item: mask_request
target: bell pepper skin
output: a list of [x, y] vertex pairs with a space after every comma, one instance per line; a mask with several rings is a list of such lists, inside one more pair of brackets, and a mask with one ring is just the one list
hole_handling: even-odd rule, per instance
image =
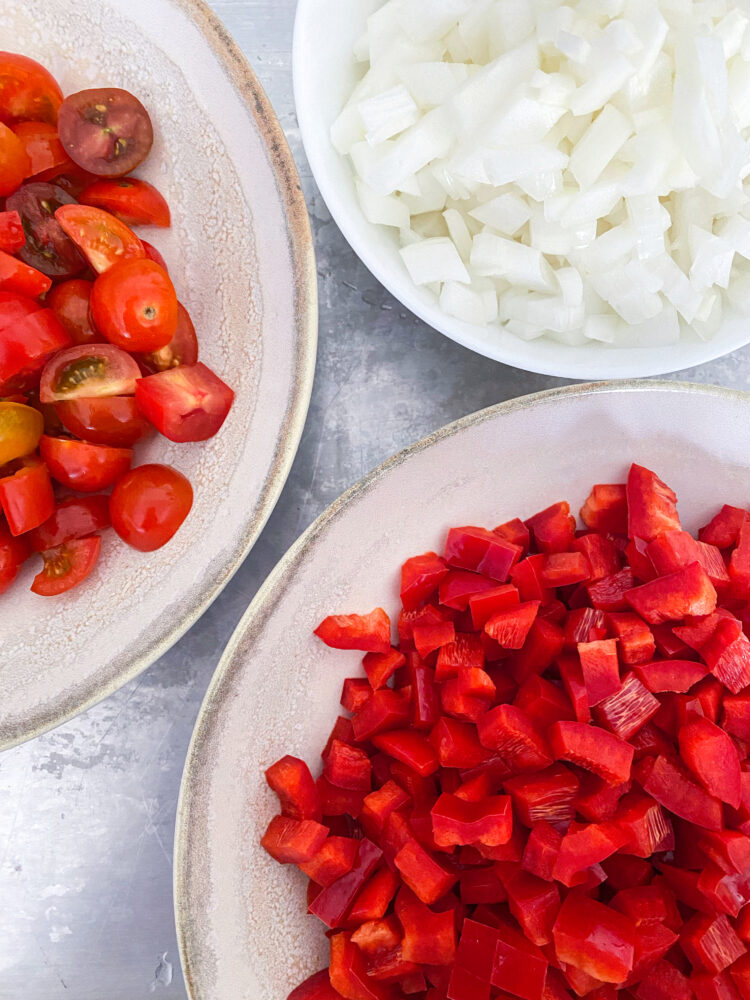
[[625, 484], [597, 484], [592, 489], [580, 512], [581, 519], [590, 530], [604, 534], [626, 535], [628, 526], [628, 504]]
[[417, 841], [412, 839], [407, 842], [395, 856], [395, 865], [405, 883], [424, 904], [431, 905], [444, 896], [458, 880], [458, 873], [449, 870], [420, 845]]
[[343, 683], [340, 704], [347, 712], [356, 713], [369, 698], [372, 692], [371, 686], [367, 680], [363, 678], [346, 678]]
[[672, 963], [662, 960], [651, 968], [635, 990], [636, 1000], [693, 1000], [693, 991], [687, 978]]
[[544, 992], [548, 963], [542, 952], [508, 924], [503, 923], [496, 929], [497, 941], [495, 948], [490, 982], [493, 986], [526, 1000], [541, 1000]]
[[539, 601], [542, 605], [547, 603], [554, 597], [554, 591], [545, 585], [542, 579], [542, 572], [545, 562], [545, 557], [542, 553], [528, 556], [514, 566], [511, 572], [511, 582], [517, 588], [521, 602]]
[[527, 939], [537, 946], [548, 945], [552, 940], [552, 929], [561, 905], [559, 889], [556, 885], [524, 871], [516, 870], [505, 882], [509, 907], [511, 912], [521, 927]]
[[287, 755], [268, 768], [265, 773], [267, 783], [279, 798], [283, 815], [299, 820], [320, 820], [321, 814], [320, 798], [314, 780], [307, 764], [298, 758]]
[[607, 615], [607, 621], [615, 636], [619, 641], [618, 650], [621, 661], [624, 665], [631, 666], [650, 662], [654, 658], [656, 647], [654, 636], [648, 625], [637, 614], [625, 612], [615, 612]]
[[746, 516], [740, 528], [736, 545], [732, 553], [729, 564], [729, 573], [733, 592], [737, 595], [746, 598], [750, 595], [750, 517]]
[[705, 665], [696, 661], [674, 659], [648, 662], [636, 667], [634, 672], [648, 690], [654, 693], [676, 692], [685, 693], [706, 676], [709, 671]]
[[473, 627], [478, 630], [483, 628], [487, 621], [495, 614], [501, 611], [507, 610], [520, 603], [520, 597], [518, 589], [511, 584], [504, 584], [473, 595], [469, 598], [469, 608], [471, 615]]
[[408, 888], [402, 887], [396, 898], [395, 911], [403, 929], [402, 953], [405, 960], [424, 965], [449, 966], [454, 962], [456, 955], [456, 924], [454, 914], [450, 911], [436, 913], [423, 904]]
[[359, 841], [359, 849], [357, 859], [351, 870], [322, 891], [309, 907], [308, 912], [317, 916], [330, 928], [340, 927], [348, 910], [356, 896], [375, 869], [383, 855], [382, 850], [367, 839]]
[[410, 730], [391, 730], [373, 737], [372, 742], [376, 747], [395, 759], [405, 764], [417, 772], [421, 776], [427, 776], [437, 771], [439, 764], [438, 757], [432, 745], [426, 737]]
[[271, 821], [261, 841], [261, 846], [277, 861], [282, 864], [298, 864], [310, 861], [319, 851], [328, 836], [328, 828], [312, 820], [298, 820], [288, 817], [276, 816]]
[[658, 575], [662, 576], [673, 572], [693, 562], [699, 562], [715, 587], [722, 587], [730, 584], [730, 578], [720, 552], [716, 547], [694, 539], [687, 531], [668, 531], [660, 535], [647, 545], [647, 553]]
[[694, 562], [686, 567], [666, 576], [661, 577], [628, 591], [625, 596], [632, 608], [648, 623], [655, 624], [671, 621], [676, 621], [690, 615], [697, 616], [710, 614], [716, 609], [717, 595], [715, 588], [698, 562]]
[[480, 718], [477, 727], [480, 743], [485, 747], [499, 753], [516, 772], [525, 771], [535, 771], [550, 765], [553, 761], [544, 739], [530, 718], [521, 710], [514, 706], [500, 705], [488, 712]]
[[552, 931], [558, 960], [571, 965], [601, 981], [618, 984], [625, 982], [633, 967], [636, 932], [634, 923], [622, 914], [574, 890], [566, 897]]
[[359, 791], [369, 792], [371, 788], [372, 773], [372, 766], [369, 756], [361, 749], [338, 740], [333, 740], [324, 768], [324, 775], [331, 784], [337, 787]]
[[701, 972], [694, 972], [690, 978], [690, 984], [698, 1000], [740, 1000], [740, 996], [729, 974], [725, 972], [715, 976]]
[[741, 874], [750, 869], [750, 838], [737, 831], [729, 830], [723, 830], [720, 832], [704, 833], [698, 843], [700, 849], [706, 857], [728, 874]]
[[536, 724], [545, 729], [554, 722], [565, 719], [570, 720], [574, 719], [574, 713], [568, 697], [562, 689], [544, 678], [534, 675], [526, 680], [519, 688], [513, 703], [518, 708], [525, 712]]
[[544, 821], [557, 828], [567, 827], [575, 813], [575, 802], [579, 787], [579, 782], [575, 775], [562, 764], [554, 764], [544, 770], [532, 775], [523, 775], [508, 779], [504, 786], [506, 791], [511, 797], [514, 809], [522, 823], [528, 827], [532, 827], [537, 823]]
[[641, 781], [643, 789], [666, 809], [680, 817], [710, 830], [721, 830], [723, 825], [720, 802], [689, 777], [684, 768], [675, 760], [671, 760], [664, 756], [655, 759], [648, 772]]
[[347, 615], [329, 616], [313, 631], [329, 647], [337, 649], [356, 649], [368, 652], [386, 653], [391, 649], [390, 634], [390, 620], [383, 608], [377, 608], [368, 615]]
[[509, 659], [509, 668], [514, 679], [520, 684], [530, 677], [541, 673], [549, 668], [562, 651], [564, 643], [564, 631], [558, 624], [538, 614], [530, 628], [523, 648], [514, 652]]
[[720, 800], [737, 809], [741, 801], [741, 774], [739, 754], [730, 736], [708, 719], [703, 717], [695, 717], [679, 731], [679, 744], [681, 757], [706, 790]]
[[565, 552], [570, 549], [575, 535], [575, 519], [571, 516], [569, 504], [565, 502], [560, 502], [549, 507], [528, 519], [524, 522], [528, 528], [535, 543], [540, 552], [547, 554]]
[[375, 871], [356, 896], [348, 914], [347, 923], [353, 926], [369, 921], [380, 919], [385, 916], [389, 906], [400, 886], [400, 881], [396, 873], [386, 866]]
[[447, 994], [448, 1000], [489, 1000], [491, 988], [489, 981], [483, 981], [470, 970], [457, 965], [452, 970]]
[[413, 611], [402, 610], [399, 615], [397, 626], [399, 648], [404, 653], [414, 649], [413, 630], [416, 625], [433, 624], [452, 620], [450, 613], [431, 603], [427, 603]]
[[441, 766], [445, 768], [454, 768], [467, 769], [475, 767], [487, 760], [492, 755], [480, 744], [475, 726], [446, 717], [442, 717], [430, 734], [429, 739], [436, 751]]
[[406, 657], [398, 649], [390, 649], [385, 653], [367, 653], [363, 659], [363, 666], [373, 691], [386, 685], [391, 676], [406, 663]]
[[402, 728], [408, 723], [410, 715], [410, 707], [408, 701], [397, 692], [386, 687], [373, 693], [354, 716], [352, 720], [353, 731], [356, 741], [362, 742], [372, 738], [376, 734], [392, 729]]
[[734, 696], [725, 696], [723, 700], [722, 726], [727, 732], [744, 739], [750, 739], [750, 693], [745, 693]]
[[699, 539], [705, 543], [712, 544], [721, 549], [726, 549], [734, 546], [737, 542], [740, 530], [745, 520], [747, 512], [740, 508], [724, 505], [709, 523], [699, 530]]
[[438, 588], [439, 602], [442, 606], [459, 611], [465, 611], [469, 606], [471, 597], [484, 592], [494, 590], [497, 586], [497, 581], [467, 570], [450, 569], [448, 573], [442, 580]]
[[330, 836], [324, 843], [316, 855], [308, 862], [298, 864], [300, 870], [316, 883], [324, 888], [329, 886], [351, 870], [357, 858], [359, 847], [359, 841], [346, 837]]
[[553, 876], [565, 886], [570, 887], [578, 884], [580, 874], [591, 866], [608, 858], [627, 843], [628, 837], [616, 823], [589, 823], [579, 830], [570, 829], [563, 838], [553, 871]]
[[500, 903], [506, 901], [508, 897], [505, 889], [494, 866], [466, 870], [460, 874], [460, 896], [461, 902], [467, 905]]
[[688, 959], [697, 970], [703, 970], [715, 974], [722, 972], [745, 954], [745, 948], [725, 915], [713, 917], [697, 914], [684, 925], [680, 937], [680, 945]]
[[732, 980], [736, 989], [742, 998], [742, 1000], [747, 1000], [750, 995], [750, 961], [746, 955], [738, 959], [729, 971]]
[[530, 543], [530, 532], [524, 523], [518, 518], [514, 518], [493, 529], [493, 533], [497, 535], [505, 541], [516, 545], [522, 549], [523, 555], [528, 551]]
[[473, 571], [489, 577], [501, 583], [507, 580], [511, 569], [522, 554], [521, 547], [508, 542], [495, 533], [476, 527], [451, 528], [447, 539], [444, 554], [445, 561], [451, 567]]
[[287, 1000], [346, 1000], [331, 986], [329, 972], [327, 968], [315, 974], [301, 984], [289, 994]]
[[574, 549], [585, 557], [589, 570], [589, 579], [594, 582], [618, 572], [621, 567], [621, 562], [614, 544], [610, 538], [596, 534], [588, 534], [576, 538], [573, 544]]
[[[668, 907], [667, 890], [659, 886], [649, 885], [630, 887], [619, 891], [610, 901], [609, 905], [630, 918], [634, 923], [638, 927], [644, 924], [658, 924], [667, 922], [674, 913], [675, 901], [672, 893], [672, 907]], [[676, 916], [681, 926], [682, 919], [678, 910]]]
[[646, 687], [634, 672], [625, 676], [622, 682], [614, 693], [601, 701], [594, 709], [593, 715], [598, 724], [627, 741], [651, 719], [657, 714], [661, 704]]
[[631, 610], [626, 595], [633, 589], [635, 582], [633, 572], [630, 567], [625, 567], [619, 571], [586, 586], [587, 593], [594, 608], [606, 612], [623, 612]]
[[602, 863], [602, 867], [605, 872], [608, 884], [612, 890], [620, 890], [628, 887], [645, 885], [649, 883], [653, 875], [653, 869], [649, 862], [635, 857], [622, 854], [617, 854]]
[[621, 784], [629, 779], [634, 749], [627, 743], [614, 735], [581, 723], [561, 721], [552, 725], [547, 733], [552, 751], [557, 760], [566, 760], [593, 772], [614, 784]]
[[583, 642], [578, 644], [578, 650], [589, 706], [593, 707], [619, 690], [621, 685], [616, 640], [609, 639], [593, 642]]
[[647, 858], [657, 851], [672, 849], [674, 836], [670, 821], [657, 801], [642, 792], [634, 791], [624, 797], [615, 815], [615, 821], [626, 838], [623, 853], [633, 854], [638, 857]]
[[521, 649], [525, 642], [539, 609], [540, 601], [528, 601], [520, 604], [507, 610], [498, 612], [489, 619], [484, 628], [485, 632], [504, 649]]
[[420, 656], [425, 659], [434, 651], [452, 642], [455, 638], [455, 625], [449, 621], [416, 625], [413, 629], [413, 642]]
[[591, 713], [579, 658], [572, 655], [565, 655], [558, 658], [557, 663], [558, 670], [565, 690], [574, 709], [575, 721], [586, 723], [591, 720]]
[[430, 551], [420, 556], [410, 558], [403, 565], [401, 571], [401, 584], [400, 595], [402, 604], [405, 610], [410, 611], [416, 610], [437, 591], [440, 583], [449, 572], [449, 566], [435, 553]]
[[521, 864], [522, 868], [532, 874], [549, 882], [553, 880], [553, 873], [556, 860], [563, 838], [561, 833], [547, 822], [543, 820], [533, 826], [525, 846]]
[[431, 811], [433, 833], [437, 844], [443, 847], [479, 843], [492, 847], [507, 843], [512, 835], [512, 822], [511, 799], [507, 796], [490, 796], [479, 802], [468, 802], [455, 795], [444, 793], [438, 799]]
[[351, 939], [351, 933], [342, 932], [333, 936], [330, 943], [330, 962], [329, 973], [331, 985], [347, 1000], [395, 1000], [396, 995], [389, 985], [379, 983], [368, 976], [363, 956]]
[[638, 537], [650, 542], [663, 532], [671, 530], [680, 530], [681, 526], [676, 504], [678, 499], [675, 494], [656, 474], [642, 466], [633, 463], [629, 471], [626, 488], [628, 515], [628, 535], [631, 539]]
[[554, 588], [585, 582], [591, 578], [591, 570], [585, 555], [579, 552], [561, 552], [546, 555], [542, 570], [542, 579], [544, 584], [549, 587]]

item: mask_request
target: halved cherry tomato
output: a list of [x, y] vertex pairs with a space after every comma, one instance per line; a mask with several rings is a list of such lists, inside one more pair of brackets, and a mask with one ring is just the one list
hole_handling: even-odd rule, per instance
[[51, 309], [37, 309], [18, 321], [0, 328], [0, 394], [5, 395], [17, 392], [24, 392], [35, 386], [41, 372], [50, 356], [61, 349], [70, 346], [71, 342], [64, 328]]
[[206, 366], [200, 362], [196, 365], [176, 368], [140, 379], [136, 384], [136, 400], [141, 411], [162, 434], [172, 441], [181, 442], [206, 440], [216, 434], [226, 419], [234, 399], [234, 391]]
[[91, 321], [89, 309], [91, 291], [94, 283], [83, 279], [71, 279], [55, 286], [48, 295], [46, 302], [60, 320], [75, 344], [80, 345], [101, 343], [104, 339], [94, 327]]
[[171, 467], [157, 464], [150, 464], [135, 468], [122, 477], [115, 487], [110, 499], [110, 510], [113, 528], [126, 543], [143, 552], [153, 551], [163, 546], [173, 537], [190, 512], [193, 500], [192, 486], [186, 477]]
[[57, 113], [63, 99], [62, 91], [49, 71], [33, 59], [19, 54], [0, 51], [0, 121], [9, 124], [23, 120], [43, 121], [53, 124], [57, 121]]
[[73, 498], [59, 504], [50, 517], [42, 524], [29, 533], [29, 543], [34, 551], [43, 552], [59, 546], [73, 539], [83, 538], [99, 532], [109, 527], [111, 523], [109, 509], [110, 498], [105, 495], [96, 495], [88, 497]]
[[108, 445], [115, 447], [130, 447], [153, 431], [153, 427], [140, 412], [133, 396], [115, 396], [109, 397], [76, 399], [58, 403], [57, 412], [64, 427], [77, 437], [90, 443]]
[[49, 473], [45, 464], [36, 460], [21, 468], [13, 475], [0, 479], [0, 504], [5, 514], [9, 529], [12, 535], [17, 536], [32, 530], [45, 522], [54, 512], [55, 504], [54, 495]]
[[149, 373], [155, 373], [184, 365], [189, 366], [195, 365], [198, 361], [199, 355], [199, 344], [193, 323], [187, 310], [182, 304], [178, 302], [178, 321], [177, 330], [171, 342], [158, 351], [139, 355], [138, 360], [142, 368]]
[[71, 162], [61, 144], [55, 126], [44, 122], [35, 122], [23, 121], [12, 129], [23, 145], [30, 162], [30, 176], [40, 181], [49, 180], [61, 172]]
[[66, 98], [59, 110], [58, 125], [61, 142], [71, 159], [82, 168], [103, 177], [120, 177], [132, 171], [149, 155], [153, 142], [153, 127], [147, 111], [136, 97], [127, 91], [114, 88], [101, 88], [81, 91]]
[[97, 278], [91, 296], [91, 314], [94, 324], [110, 343], [125, 350], [143, 352], [157, 351], [167, 346], [176, 334], [178, 322], [178, 304], [175, 289], [167, 273], [157, 264], [149, 260], [127, 260], [118, 263]]
[[103, 273], [116, 263], [123, 260], [145, 258], [145, 253], [141, 241], [127, 226], [114, 216], [100, 209], [74, 204], [66, 204], [55, 211], [55, 218], [68, 236], [77, 245], [93, 268], [99, 273]]
[[2, 520], [0, 520], [0, 594], [4, 593], [16, 579], [21, 566], [30, 554], [30, 548], [27, 539], [21, 536], [17, 537], [12, 536], [8, 528]]
[[52, 284], [51, 279], [36, 269], [4, 251], [0, 250], [0, 289], [35, 298], [44, 294], [49, 290]]
[[0, 122], [0, 196], [7, 196], [14, 192], [30, 174], [31, 168], [30, 162], [22, 143], [14, 133], [5, 125]]
[[23, 230], [22, 221], [17, 212], [13, 211], [0, 212], [0, 249], [9, 253], [15, 253], [25, 245], [26, 237]]
[[41, 596], [56, 596], [72, 589], [78, 585], [90, 575], [98, 559], [101, 548], [101, 538], [95, 535], [84, 539], [74, 539], [44, 553], [44, 568], [35, 578], [30, 589], [34, 593]]
[[55, 213], [62, 205], [73, 205], [73, 199], [58, 185], [39, 182], [24, 185], [7, 199], [6, 206], [9, 210], [17, 211], [21, 218], [27, 241], [17, 254], [21, 260], [52, 278], [68, 278], [80, 273], [86, 265], [84, 257], [56, 220]]
[[44, 422], [42, 414], [32, 407], [14, 402], [0, 400], [0, 467], [13, 460], [24, 457], [36, 449], [44, 429]]
[[41, 376], [39, 396], [42, 403], [51, 403], [67, 400], [92, 397], [130, 395], [134, 394], [136, 381], [141, 376], [137, 364], [129, 354], [109, 344], [95, 344], [72, 347], [55, 355], [44, 368]]
[[168, 273], [168, 267], [164, 258], [157, 248], [145, 240], [141, 240], [146, 257], [158, 264]]
[[82, 192], [79, 201], [83, 204], [101, 208], [111, 213], [130, 226], [152, 225], [165, 228], [170, 226], [171, 220], [169, 207], [165, 199], [155, 187], [146, 181], [130, 177], [111, 180], [99, 180]]
[[100, 492], [113, 484], [126, 473], [132, 463], [133, 453], [132, 449], [124, 449], [86, 443], [70, 439], [51, 437], [44, 435], [40, 442], [40, 452], [53, 478], [61, 484], [79, 492], [90, 493]]

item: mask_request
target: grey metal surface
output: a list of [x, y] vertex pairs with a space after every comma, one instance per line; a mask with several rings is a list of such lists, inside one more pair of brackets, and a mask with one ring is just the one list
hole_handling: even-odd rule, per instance
[[[256, 548], [219, 600], [173, 650], [137, 680], [74, 721], [0, 757], [0, 1000], [145, 1000], [150, 997], [185, 999], [174, 931], [171, 872], [174, 818], [183, 762], [198, 708], [226, 641], [267, 573], [300, 532], [340, 493], [392, 453], [451, 420], [495, 402], [563, 383], [500, 366], [458, 347], [410, 316], [368, 275], [332, 223], [307, 169], [293, 111], [290, 56], [295, 0], [211, 0], [249, 58], [275, 106], [299, 164], [313, 222], [318, 254], [321, 317], [318, 371], [309, 419], [295, 466], [279, 504]], [[750, 378], [750, 348], [731, 357], [675, 377], [745, 388]]]

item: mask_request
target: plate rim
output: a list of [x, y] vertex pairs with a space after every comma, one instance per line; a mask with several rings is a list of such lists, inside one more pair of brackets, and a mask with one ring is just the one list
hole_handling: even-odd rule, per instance
[[85, 697], [69, 705], [64, 694], [58, 695], [49, 712], [43, 713], [28, 727], [0, 739], [0, 752], [11, 749], [46, 733], [71, 720], [117, 691], [155, 663], [201, 618], [234, 576], [255, 544], [275, 507], [286, 483], [298, 450], [308, 413], [316, 369], [318, 334], [318, 296], [315, 250], [310, 220], [297, 167], [279, 120], [265, 91], [248, 60], [222, 22], [204, 0], [165, 0], [188, 17], [200, 32], [259, 132], [277, 188], [287, 222], [287, 237], [294, 290], [295, 346], [290, 398], [280, 430], [273, 458], [260, 493], [255, 511], [237, 541], [219, 579], [179, 621], [150, 644], [147, 650], [109, 681], [100, 683], [93, 679]]
[[189, 1000], [208, 1000], [198, 993], [189, 958], [189, 928], [195, 924], [189, 903], [187, 869], [189, 861], [190, 818], [194, 804], [200, 797], [200, 782], [196, 781], [204, 739], [209, 731], [213, 715], [230, 691], [224, 689], [232, 672], [238, 649], [249, 633], [262, 629], [268, 611], [272, 610], [286, 577], [339, 514], [371, 489], [395, 468], [438, 442], [500, 416], [569, 398], [581, 398], [606, 393], [622, 393], [664, 391], [693, 394], [750, 403], [750, 392], [717, 385], [675, 380], [646, 378], [642, 379], [605, 380], [552, 388], [510, 399], [479, 410], [451, 422], [399, 451], [372, 470], [348, 489], [322, 512], [291, 546], [276, 564], [241, 617], [222, 654], [200, 707], [185, 759], [177, 806], [173, 853], [173, 901], [175, 924], [180, 960]]

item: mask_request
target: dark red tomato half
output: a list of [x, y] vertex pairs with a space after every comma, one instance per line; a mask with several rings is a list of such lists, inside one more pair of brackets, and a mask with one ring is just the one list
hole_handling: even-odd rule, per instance
[[61, 402], [57, 404], [57, 412], [61, 422], [67, 431], [79, 438], [90, 443], [125, 448], [131, 447], [137, 442], [153, 432], [153, 427], [140, 412], [133, 396], [111, 396], [113, 397], [85, 398]]
[[36, 309], [19, 321], [3, 326], [0, 322], [0, 395], [4, 396], [19, 392], [26, 392], [37, 384], [41, 372], [50, 356], [56, 352], [70, 346], [71, 342], [64, 328], [51, 309]]
[[110, 509], [112, 525], [117, 533], [126, 543], [143, 552], [153, 551], [163, 546], [173, 537], [190, 512], [193, 501], [192, 486], [186, 477], [171, 467], [157, 464], [148, 464], [133, 469], [119, 480], [110, 498]]
[[49, 181], [64, 170], [71, 163], [60, 142], [56, 127], [45, 122], [35, 122], [23, 121], [12, 129], [23, 145], [30, 162], [30, 176], [40, 181]]
[[130, 355], [109, 344], [92, 344], [69, 348], [52, 357], [42, 372], [38, 397], [42, 403], [51, 403], [82, 398], [132, 395], [135, 391], [135, 385], [140, 373], [137, 364]]
[[96, 565], [101, 549], [101, 538], [95, 535], [84, 539], [74, 539], [43, 553], [44, 565], [42, 570], [35, 578], [30, 589], [34, 593], [41, 596], [56, 596], [75, 588], [88, 577]]
[[106, 489], [115, 483], [130, 467], [133, 457], [133, 450], [92, 444], [70, 439], [52, 437], [44, 435], [40, 442], [40, 452], [52, 476], [56, 481], [70, 489], [85, 493], [95, 493]]
[[94, 283], [83, 279], [72, 279], [54, 286], [48, 295], [46, 301], [60, 320], [75, 344], [82, 345], [102, 342], [104, 338], [100, 335], [91, 322], [89, 308], [91, 291]]
[[177, 330], [172, 340], [161, 350], [147, 354], [138, 355], [137, 360], [145, 372], [152, 374], [181, 366], [194, 366], [199, 360], [199, 345], [194, 325], [188, 312], [182, 303], [178, 303], [178, 321]]
[[124, 350], [142, 352], [157, 351], [167, 346], [176, 334], [178, 322], [178, 302], [174, 287], [166, 271], [153, 261], [145, 259], [120, 261], [98, 277], [94, 284], [91, 297], [91, 314], [94, 324], [109, 342]]
[[127, 91], [115, 88], [102, 88], [81, 91], [66, 98], [58, 112], [58, 127], [61, 141], [68, 155], [78, 166], [101, 177], [120, 177], [131, 172], [149, 155], [153, 142], [153, 127], [147, 111], [138, 99]]
[[0, 479], [0, 505], [5, 514], [11, 534], [17, 536], [28, 532], [42, 524], [52, 515], [55, 506], [53, 490], [48, 470], [43, 463], [36, 461], [23, 467], [13, 475]]
[[51, 278], [68, 278], [78, 274], [86, 267], [86, 261], [74, 242], [68, 237], [54, 215], [62, 206], [73, 205], [75, 200], [58, 185], [40, 182], [33, 182], [20, 188], [6, 200], [7, 210], [15, 211], [20, 215], [27, 243], [17, 252], [21, 260]]
[[140, 379], [136, 384], [136, 401], [141, 411], [162, 434], [172, 441], [183, 442], [207, 440], [216, 434], [224, 422], [231, 408], [235, 393], [207, 366], [200, 362], [195, 365], [176, 368]]
[[109, 497], [105, 495], [97, 495], [88, 497], [72, 498], [61, 503], [44, 523], [30, 532], [28, 538], [33, 551], [41, 552], [55, 548], [73, 539], [83, 538], [99, 532], [110, 526]]
[[167, 228], [171, 223], [169, 206], [165, 199], [155, 187], [146, 181], [130, 177], [123, 177], [112, 180], [99, 180], [82, 192], [79, 199], [80, 203], [104, 209], [117, 217], [130, 226], [140, 226], [151, 225]]
[[0, 121], [7, 124], [12, 124], [18, 121], [43, 121], [55, 125], [58, 111], [63, 99], [62, 91], [54, 78], [45, 67], [27, 56], [8, 52], [0, 52]]
[[12, 536], [5, 523], [0, 519], [0, 594], [4, 593], [11, 585], [16, 578], [23, 562], [27, 559], [31, 551], [27, 539], [22, 536], [16, 537]]

